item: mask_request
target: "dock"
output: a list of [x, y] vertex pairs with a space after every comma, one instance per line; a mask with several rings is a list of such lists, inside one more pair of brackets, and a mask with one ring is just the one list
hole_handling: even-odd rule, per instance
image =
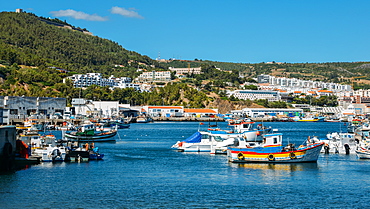
[[223, 122], [224, 120], [224, 118], [214, 117], [216, 118], [206, 117], [153, 117], [151, 118], [155, 121], [166, 121], [183, 122], [197, 122], [195, 121], [204, 122]]

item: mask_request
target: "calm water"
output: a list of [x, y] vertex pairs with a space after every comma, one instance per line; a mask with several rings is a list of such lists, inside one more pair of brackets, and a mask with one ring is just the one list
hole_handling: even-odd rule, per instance
[[[253, 208], [257, 207], [264, 208], [368, 208], [370, 185], [370, 160], [358, 160], [355, 155], [321, 155], [317, 163], [301, 164], [232, 164], [227, 162], [226, 156], [214, 156], [204, 153], [183, 153], [170, 150], [172, 144], [189, 136], [198, 129], [198, 123], [188, 122], [179, 123], [163, 122], [146, 124], [131, 124], [130, 129], [120, 130], [116, 143], [95, 143], [105, 155], [105, 160], [85, 163], [44, 163], [10, 174], [0, 175], [0, 208]], [[279, 129], [284, 135], [285, 139], [298, 145], [309, 135], [324, 138], [327, 133], [344, 129], [343, 124], [335, 123], [270, 123], [264, 124]], [[226, 126], [226, 122], [219, 125]]]

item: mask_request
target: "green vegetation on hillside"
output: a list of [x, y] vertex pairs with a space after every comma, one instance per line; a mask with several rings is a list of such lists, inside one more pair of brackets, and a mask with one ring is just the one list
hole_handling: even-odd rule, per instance
[[[35, 15], [27, 13], [22, 13], [2, 12], [0, 15], [0, 62], [11, 65], [15, 63], [19, 65], [34, 66], [53, 66], [65, 69], [79, 73], [99, 72], [105, 75], [110, 75], [113, 65], [122, 65], [128, 68], [131, 67], [136, 69], [139, 62], [148, 65], [157, 65], [157, 63], [148, 57], [125, 49], [116, 43], [112, 41], [83, 33], [79, 31], [58, 27], [48, 24]], [[134, 62], [129, 64], [129, 60], [134, 60]], [[118, 72], [116, 76], [120, 76]]]
[[[73, 98], [81, 97], [96, 100], [114, 100], [135, 105], [182, 105], [188, 107], [214, 107], [211, 105], [219, 105], [228, 106], [225, 101], [241, 105], [252, 105], [251, 101], [242, 102], [235, 98], [226, 98], [226, 90], [232, 90], [239, 89], [241, 83], [248, 82], [244, 89], [258, 89], [253, 78], [261, 74], [268, 74], [283, 77], [339, 83], [352, 85], [356, 88], [370, 88], [369, 84], [362, 81], [368, 81], [369, 77], [370, 63], [361, 62], [351, 63], [270, 63], [230, 63], [196, 59], [193, 61], [175, 60], [164, 63], [160, 63], [148, 57], [125, 49], [116, 42], [83, 33], [88, 29], [80, 29], [58, 19], [51, 19], [40, 17], [30, 13], [1, 12], [0, 17], [0, 94], [14, 96], [55, 97], [65, 97], [69, 101]], [[69, 79], [63, 84], [63, 79], [70, 75], [78, 73], [82, 74], [95, 72], [100, 73], [105, 77], [111, 76], [136, 78], [139, 74], [138, 68], [149, 70], [167, 70], [168, 67], [185, 68], [201, 67], [202, 74], [191, 74], [175, 83], [169, 83], [163, 88], [158, 88], [150, 92], [137, 92], [132, 89], [119, 89], [111, 90], [106, 87], [91, 86], [85, 89], [75, 89]], [[333, 98], [324, 98], [320, 100], [311, 99], [316, 105], [336, 105]], [[261, 100], [256, 102], [266, 107], [286, 107], [285, 103], [267, 103]], [[307, 99], [294, 98], [295, 103], [306, 103]], [[66, 69], [67, 73], [59, 72], [57, 68]], [[74, 28], [73, 30], [60, 26], [60, 24]]]

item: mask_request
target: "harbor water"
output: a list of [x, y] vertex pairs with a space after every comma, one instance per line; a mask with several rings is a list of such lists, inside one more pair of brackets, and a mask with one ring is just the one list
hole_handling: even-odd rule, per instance
[[[229, 163], [225, 155], [211, 155], [207, 153], [185, 153], [171, 150], [171, 146], [177, 142], [185, 139], [199, 129], [206, 129], [208, 124], [201, 125], [196, 122], [156, 122], [145, 124], [131, 124], [130, 129], [120, 129], [115, 143], [94, 143], [105, 156], [103, 161], [93, 161], [82, 163], [53, 163], [47, 162], [10, 173], [0, 175], [0, 208], [192, 208], [369, 208], [370, 176], [370, 160], [359, 160], [355, 155], [321, 154], [317, 163], [287, 164], [237, 164]], [[297, 147], [309, 136], [316, 136], [323, 139], [328, 132], [345, 131], [345, 123], [313, 122], [265, 122], [264, 126], [271, 126], [283, 133], [284, 143], [295, 143]], [[225, 121], [217, 124], [223, 128], [228, 127]], [[56, 136], [61, 136], [61, 132], [54, 132]]]

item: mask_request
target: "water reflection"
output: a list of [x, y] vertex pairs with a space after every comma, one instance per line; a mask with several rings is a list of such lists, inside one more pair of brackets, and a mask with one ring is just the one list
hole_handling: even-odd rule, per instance
[[234, 168], [241, 168], [257, 170], [267, 170], [286, 171], [292, 171], [290, 172], [297, 171], [302, 171], [309, 170], [318, 169], [317, 163], [300, 163], [284, 164], [264, 163], [229, 163], [230, 166]]
[[0, 171], [0, 175], [5, 175], [15, 173], [18, 171], [30, 169], [32, 167], [36, 165], [37, 164], [30, 164], [18, 163], [14, 163], [14, 165], [7, 171]]

